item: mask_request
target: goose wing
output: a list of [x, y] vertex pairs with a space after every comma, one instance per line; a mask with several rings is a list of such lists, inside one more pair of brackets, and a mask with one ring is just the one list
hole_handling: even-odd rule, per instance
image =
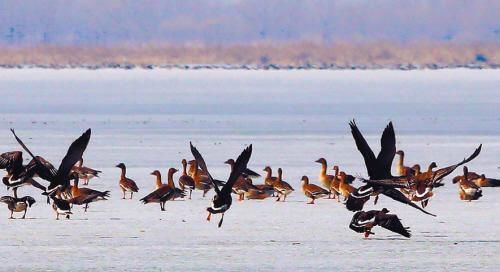
[[408, 188], [410, 187], [410, 183], [407, 177], [396, 177], [398, 178], [373, 180], [361, 179], [361, 181], [366, 183], [369, 184], [375, 185], [388, 186], [396, 188]]
[[0, 154], [0, 169], [5, 169], [8, 173], [12, 173], [14, 171], [18, 171], [22, 169], [23, 158], [22, 153], [21, 151], [10, 151], [12, 152], [7, 152]]
[[260, 177], [261, 175], [254, 171], [248, 168], [247, 168], [241, 173], [244, 174], [247, 176], [252, 177]]
[[375, 223], [380, 226], [386, 229], [399, 234], [408, 238], [412, 237], [410, 231], [408, 227], [404, 227], [401, 222], [397, 215], [391, 214], [387, 214], [380, 212], [375, 216]]
[[391, 177], [391, 168], [392, 164], [396, 151], [396, 143], [395, 134], [392, 122], [389, 123], [384, 130], [381, 139], [381, 149], [377, 157], [377, 174], [378, 178], [387, 178]]
[[78, 161], [82, 159], [83, 154], [90, 140], [91, 134], [91, 129], [89, 128], [78, 138], [71, 144], [65, 156], [62, 160], [60, 165], [58, 171], [57, 179], [62, 182], [66, 181], [69, 174], [72, 168]]
[[432, 180], [433, 183], [439, 182], [441, 180], [445, 177], [452, 173], [456, 168], [464, 164], [469, 162], [474, 159], [480, 154], [482, 146], [482, 143], [468, 158], [464, 158], [464, 160], [454, 165], [439, 169], [434, 172], [434, 176]]
[[213, 185], [214, 187], [214, 189], [219, 196], [221, 192], [216, 183], [208, 171], [206, 164], [200, 152], [193, 146], [191, 142], [190, 141], [190, 146], [191, 152], [195, 159], [199, 167], [204, 171], [205, 171], [208, 178]]
[[38, 174], [42, 178], [49, 181], [53, 181], [57, 174], [57, 170], [46, 160], [39, 156], [35, 156], [28, 148], [19, 137], [18, 137], [13, 129], [11, 129], [11, 133], [12, 132], [16, 140], [23, 148], [32, 158], [30, 162], [26, 167], [23, 179], [24, 178], [30, 178], [34, 176], [34, 174]]
[[421, 211], [426, 214], [433, 216], [435, 216], [435, 215], [426, 211], [425, 210], [418, 206], [410, 200], [402, 193], [400, 191], [393, 188], [391, 188], [383, 191], [382, 194], [383, 194], [397, 201], [411, 206]]
[[358, 128], [354, 119], [349, 123], [351, 130], [351, 132], [356, 144], [357, 148], [363, 156], [368, 173], [371, 178], [376, 178], [377, 160], [372, 150], [369, 146], [365, 139]]
[[234, 166], [226, 183], [223, 187], [221, 191], [222, 195], [226, 194], [229, 195], [235, 182], [236, 182], [238, 178], [246, 168], [252, 153], [252, 145], [249, 145], [248, 147], [243, 150], [236, 160]]

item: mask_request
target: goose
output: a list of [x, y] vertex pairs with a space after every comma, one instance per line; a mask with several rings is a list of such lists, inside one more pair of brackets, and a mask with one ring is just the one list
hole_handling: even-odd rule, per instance
[[[389, 179], [394, 177], [391, 174], [391, 167], [396, 151], [396, 143], [394, 129], [391, 121], [385, 128], [381, 138], [381, 149], [377, 157], [376, 157], [361, 133], [358, 128], [354, 120], [349, 123], [351, 131], [357, 147], [364, 159], [368, 174], [371, 180], [378, 179]], [[429, 215], [436, 216], [421, 208], [411, 201], [401, 192], [394, 187], [389, 185], [383, 184], [367, 183], [351, 193], [347, 199], [346, 204], [346, 208], [351, 211], [361, 211], [365, 203], [369, 200], [370, 196], [375, 195], [375, 204], [379, 194], [383, 194], [397, 201], [411, 206]]]
[[24, 212], [22, 219], [25, 219], [26, 213], [28, 209], [29, 208], [36, 202], [34, 198], [30, 196], [25, 196], [21, 198], [17, 198], [9, 196], [4, 196], [0, 198], [0, 202], [6, 203], [8, 208], [9, 209], [11, 213], [9, 219], [14, 219], [13, 214], [15, 212]]
[[182, 159], [181, 164], [182, 162], [183, 169], [182, 173], [178, 180], [179, 187], [180, 187], [182, 191], [189, 189], [189, 199], [191, 199], [192, 190], [196, 189], [195, 188], [195, 182], [192, 177], [188, 175], [186, 170], [187, 168], [187, 161], [184, 159]]
[[61, 188], [57, 188], [48, 193], [48, 195], [52, 200], [52, 207], [54, 211], [56, 214], [56, 220], [59, 220], [59, 216], [62, 215], [66, 217], [66, 219], [70, 219], [70, 217], [71, 213], [72, 215], [71, 208], [69, 201], [56, 197], [60, 189]]
[[[168, 178], [168, 183], [161, 186], [140, 200], [143, 204], [154, 203], [160, 203], [160, 207], [161, 211], [165, 211], [165, 205], [166, 201], [173, 200], [177, 198], [181, 198], [185, 197], [185, 192], [180, 189], [175, 187], [173, 180], [173, 176], [178, 170], [174, 168], [169, 168], [167, 176]], [[159, 179], [161, 184], [161, 176], [158, 170], [156, 170], [150, 175], [155, 175]]]
[[209, 179], [207, 175], [202, 174], [204, 171], [203, 172], [198, 169], [198, 163], [196, 160], [192, 160], [187, 163], [190, 165], [189, 172], [195, 183], [195, 189], [203, 191], [203, 193], [202, 197], [205, 197], [207, 192], [213, 188], [213, 186]]
[[409, 228], [402, 225], [400, 220], [397, 215], [393, 214], [389, 214], [389, 210], [384, 208], [381, 210], [359, 211], [354, 214], [350, 223], [349, 228], [356, 232], [360, 233], [364, 233], [365, 238], [368, 238], [370, 234], [375, 234], [371, 231], [374, 226], [380, 226], [386, 229], [399, 234], [410, 239], [411, 235]]
[[415, 174], [415, 170], [412, 168], [404, 165], [404, 162], [405, 154], [403, 150], [399, 150], [395, 153], [399, 156], [399, 158], [396, 165], [396, 174], [399, 176], [411, 176]]
[[208, 215], [207, 220], [210, 221], [211, 215], [214, 214], [223, 213], [218, 224], [219, 229], [222, 225], [223, 221], [225, 212], [231, 207], [232, 201], [231, 191], [234, 184], [238, 178], [246, 168], [249, 161], [252, 153], [252, 145], [250, 145], [241, 152], [236, 161], [228, 179], [224, 186], [220, 189], [210, 174], [208, 170], [205, 162], [202, 156], [196, 148], [195, 148], [190, 141], [190, 146], [191, 152], [200, 168], [206, 172], [209, 179], [212, 183], [216, 193], [213, 199], [211, 207], [207, 207]]
[[320, 172], [318, 178], [322, 185], [324, 187], [330, 190], [331, 186], [331, 184], [335, 176], [333, 175], [328, 175], [327, 172], [327, 163], [326, 159], [322, 158], [320, 158], [314, 162], [321, 164], [321, 167]]
[[108, 199], [110, 191], [100, 191], [89, 188], [79, 188], [79, 174], [75, 172], [71, 174], [73, 179], [74, 184], [71, 188], [71, 196], [73, 197], [68, 200], [71, 204], [81, 205], [85, 204], [85, 212], [87, 211], [89, 203]]
[[36, 175], [45, 180], [49, 181], [50, 183], [47, 189], [48, 191], [43, 193], [44, 195], [48, 195], [52, 192], [59, 189], [63, 192], [69, 185], [71, 168], [73, 167], [78, 160], [80, 160], [90, 140], [91, 134], [91, 129], [89, 128], [78, 138], [70, 145], [66, 154], [62, 160], [58, 169], [55, 169], [55, 167], [47, 161], [40, 157], [33, 154], [16, 134], [12, 128], [11, 131], [17, 141], [23, 148], [33, 159], [31, 166], [27, 167], [26, 172], [23, 178], [25, 180], [29, 179]]
[[294, 191], [293, 187], [282, 179], [282, 169], [280, 168], [278, 168], [278, 179], [274, 184], [274, 188], [277, 193], [278, 193], [278, 197], [276, 201], [278, 202], [282, 199], [280, 198], [283, 197], [283, 203], [286, 199], [286, 197]]
[[410, 191], [414, 191], [414, 195], [410, 199], [420, 203], [424, 209], [427, 205], [429, 200], [434, 194], [432, 189], [443, 184], [438, 183], [445, 177], [453, 172], [459, 166], [471, 161], [479, 155], [483, 145], [479, 145], [471, 155], [460, 162], [456, 164], [433, 171], [432, 169], [436, 167], [436, 163], [432, 162], [429, 166], [427, 171], [418, 175], [411, 177], [394, 177], [386, 179], [374, 180], [362, 180], [368, 184], [364, 186], [371, 186], [369, 185], [397, 188], [402, 188]]
[[309, 183], [309, 178], [306, 176], [302, 176], [301, 181], [302, 181], [302, 185], [301, 187], [302, 191], [306, 197], [311, 199], [311, 201], [306, 203], [309, 204], [314, 204], [315, 199], [326, 197], [331, 193], [327, 190], [322, 188], [314, 184]]
[[121, 199], [125, 199], [126, 193], [126, 192], [130, 192], [130, 199], [132, 199], [133, 195], [134, 192], [138, 192], [139, 190], [138, 186], [137, 185], [134, 180], [131, 179], [126, 177], [126, 167], [124, 163], [119, 163], [119, 164], [115, 166], [121, 169], [121, 173], [119, 181], [119, 186], [123, 193], [123, 198]]
[[72, 171], [77, 173], [78, 174], [80, 179], [83, 179], [83, 183], [84, 185], [88, 185], [90, 179], [91, 179], [95, 177], [99, 177], [99, 173], [102, 173], [102, 171], [97, 170], [84, 166], [83, 165], [83, 159], [80, 159], [77, 163], [77, 164], [72, 167]]
[[[260, 189], [253, 185], [252, 179], [250, 177], [251, 175], [255, 176], [256, 174], [255, 172], [247, 168], [242, 173], [237, 179], [237, 180], [233, 186], [232, 190], [235, 194], [239, 196], [239, 201], [243, 201], [246, 193], [247, 195], [249, 191], [258, 191], [251, 194], [253, 195], [258, 195], [264, 193]], [[235, 165], [235, 161], [233, 159], [229, 159], [224, 162], [224, 163], [229, 165], [232, 172], [232, 169], [233, 171]]]
[[458, 180], [459, 186], [459, 196], [461, 200], [465, 200], [470, 202], [470, 201], [479, 199], [482, 195], [482, 191], [480, 187], [478, 186], [473, 182], [469, 180], [468, 175], [468, 169], [465, 165], [463, 168], [463, 177]]
[[347, 182], [347, 176], [345, 172], [341, 171], [339, 174], [339, 193], [344, 197], [344, 201], [346, 201], [350, 194], [354, 192], [357, 189], [351, 185]]

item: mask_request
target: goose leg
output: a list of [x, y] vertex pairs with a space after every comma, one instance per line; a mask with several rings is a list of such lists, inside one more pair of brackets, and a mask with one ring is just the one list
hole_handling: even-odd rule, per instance
[[130, 198], [131, 200], [133, 196], [133, 192], [131, 192]]
[[377, 194], [374, 201], [374, 205], [376, 205], [378, 200], [378, 196], [379, 198], [378, 194]]
[[306, 204], [314, 204], [314, 198], [311, 198], [311, 201]]
[[224, 213], [222, 213], [221, 219], [218, 224], [219, 229], [222, 225], [224, 217]]
[[24, 213], [22, 217], [22, 219], [26, 219], [25, 218], [27, 212], [27, 208], [26, 210], [25, 208]]
[[125, 194], [126, 196], [125, 190], [121, 190], [123, 191], [123, 198], [121, 199], [125, 199]]
[[89, 203], [86, 203], [84, 208], [84, 212], [87, 212], [88, 204]]
[[207, 219], [205, 220], [210, 221], [211, 217], [211, 213], [209, 211]]
[[189, 195], [189, 199], [191, 199], [192, 190], [190, 188]]
[[56, 212], [56, 220], [59, 220], [59, 214], [60, 213]]
[[14, 219], [13, 216], [13, 210], [11, 210], [11, 214], [9, 218], [10, 219]]

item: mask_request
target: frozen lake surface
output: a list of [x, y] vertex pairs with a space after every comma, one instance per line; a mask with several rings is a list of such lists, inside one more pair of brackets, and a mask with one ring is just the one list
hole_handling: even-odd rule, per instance
[[[500, 270], [500, 188], [484, 188], [482, 199], [471, 203], [459, 201], [457, 188], [449, 179], [461, 173], [459, 169], [446, 180], [446, 186], [438, 189], [427, 209], [438, 216], [434, 218], [381, 196], [376, 207], [370, 201], [366, 209], [386, 207], [401, 218], [404, 225], [411, 227], [413, 238], [406, 239], [379, 228], [374, 229], [376, 235], [367, 240], [347, 227], [353, 214], [336, 201], [319, 199], [316, 205], [307, 205], [299, 186], [300, 176], [307, 175], [316, 183], [319, 167], [315, 160], [322, 156], [350, 174], [366, 176], [362, 157], [356, 149], [348, 128], [348, 121], [354, 117], [377, 153], [380, 134], [389, 120], [394, 121], [398, 148], [405, 149], [407, 164], [419, 163], [425, 167], [433, 160], [440, 166], [452, 164], [469, 155], [480, 142], [484, 145], [481, 155], [468, 165], [471, 170], [500, 179], [500, 70], [376, 71], [282, 71], [74, 70], [34, 70], [0, 70], [0, 152], [20, 149], [8, 130], [13, 126], [33, 151], [58, 164], [70, 143], [88, 127], [93, 129], [91, 142], [85, 154], [86, 165], [103, 170], [102, 178], [91, 180], [90, 188], [112, 191], [110, 200], [93, 204], [87, 213], [76, 206], [72, 219], [56, 221], [53, 212], [39, 192], [31, 188], [20, 188], [19, 195], [33, 195], [39, 201], [28, 212], [28, 220], [8, 220], [9, 213], [5, 205], [0, 205], [0, 255], [4, 261], [0, 270], [165, 270], [234, 270], [289, 271], [312, 270], [373, 271]], [[157, 204], [143, 205], [137, 200], [154, 189], [154, 178], [148, 174], [157, 168], [165, 175], [168, 167], [180, 167], [181, 158], [191, 158], [188, 141], [193, 141], [204, 156], [213, 175], [221, 179], [229, 176], [225, 159], [237, 156], [245, 145], [253, 143], [255, 149], [249, 167], [259, 171], [266, 165], [284, 168], [284, 178], [297, 190], [282, 204], [272, 200], [234, 202], [220, 230], [215, 222], [206, 223], [205, 217], [211, 194], [204, 199], [197, 190], [191, 200], [168, 202], [166, 212], [161, 212]], [[118, 185], [119, 169], [112, 167], [122, 161], [128, 166], [128, 176], [137, 181], [141, 191], [131, 200], [122, 200]], [[1, 186], [1, 196], [12, 193]]]

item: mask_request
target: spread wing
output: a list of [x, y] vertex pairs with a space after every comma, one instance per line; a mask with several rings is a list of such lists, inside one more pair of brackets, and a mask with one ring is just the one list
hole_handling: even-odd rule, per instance
[[399, 177], [397, 178], [387, 179], [373, 180], [369, 180], [361, 179], [361, 181], [366, 183], [369, 184], [375, 185], [388, 186], [396, 188], [408, 188], [411, 186], [407, 177]]
[[356, 144], [357, 148], [363, 156], [368, 173], [371, 178], [377, 178], [375, 175], [377, 166], [376, 157], [358, 128], [354, 119], [349, 123], [351, 130], [351, 132]]
[[482, 146], [482, 143], [468, 158], [464, 158], [464, 160], [459, 163], [456, 164], [451, 166], [439, 169], [434, 172], [434, 176], [432, 180], [433, 183], [439, 182], [441, 180], [445, 177], [452, 173], [456, 168], [464, 164], [469, 162], [474, 159], [480, 154]]
[[390, 122], [384, 130], [381, 139], [381, 149], [377, 157], [377, 163], [378, 161], [377, 167], [378, 167], [377, 171], [379, 175], [384, 175], [378, 178], [387, 178], [391, 176], [391, 168], [392, 164], [396, 151], [396, 145], [395, 134], [392, 122]]
[[216, 183], [210, 174], [208, 170], [205, 162], [202, 156], [198, 150], [193, 146], [191, 142], [190, 141], [190, 146], [191, 152], [196, 161], [198, 165], [202, 170], [206, 172], [207, 176], [210, 181], [214, 186], [214, 189], [218, 195], [220, 195], [220, 191]]
[[82, 159], [83, 154], [90, 140], [91, 132], [90, 128], [85, 132], [71, 144], [65, 156], [62, 160], [60, 165], [58, 169], [58, 176], [57, 174], [58, 179], [62, 180], [66, 180], [72, 168], [78, 161]]
[[24, 178], [32, 178], [35, 174], [39, 176], [41, 178], [48, 181], [54, 180], [54, 179], [57, 175], [57, 169], [48, 161], [42, 157], [40, 156], [35, 156], [26, 166], [25, 171], [23, 175]]
[[261, 175], [252, 170], [248, 168], [247, 168], [243, 171], [243, 175], [244, 174], [250, 177], [260, 177]]
[[418, 206], [401, 193], [400, 191], [393, 188], [389, 189], [387, 189], [382, 192], [385, 195], [397, 201], [411, 206], [425, 213], [426, 214], [433, 216], [435, 216], [435, 215], [426, 211]]
[[[42, 157], [34, 155], [17, 135], [13, 129], [10, 129], [17, 141], [29, 155], [33, 158], [30, 162], [26, 167], [23, 179], [30, 178], [34, 176], [34, 174], [38, 174], [40, 177], [49, 181], [52, 181], [57, 173], [54, 174], [53, 170], [55, 170], [52, 164], [48, 163], [48, 161], [44, 160]], [[52, 167], [47, 168], [48, 164]]]
[[223, 187], [221, 191], [222, 194], [230, 194], [233, 186], [236, 181], [238, 178], [246, 168], [252, 153], [252, 145], [249, 145], [248, 147], [244, 149], [237, 159], [226, 184]]
[[410, 238], [411, 234], [409, 228], [402, 225], [400, 220], [397, 216], [397, 215], [392, 214], [378, 213], [376, 217], [375, 218], [375, 223], [380, 226], [391, 231], [399, 234], [408, 238]]
[[0, 169], [5, 169], [8, 173], [12, 173], [13, 170], [18, 169], [22, 169], [23, 165], [22, 166], [23, 161], [22, 152], [20, 151], [13, 151], [11, 152], [7, 152], [0, 154]]

